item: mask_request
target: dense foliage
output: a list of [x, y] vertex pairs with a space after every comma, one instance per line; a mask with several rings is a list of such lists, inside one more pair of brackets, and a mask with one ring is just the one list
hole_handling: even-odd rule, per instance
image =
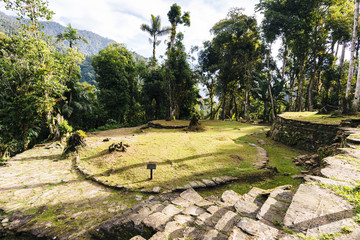
[[[56, 139], [75, 130], [105, 129], [122, 126], [138, 125], [154, 119], [188, 119], [195, 115], [204, 118], [238, 120], [242, 118], [248, 121], [258, 118], [271, 122], [281, 111], [300, 111], [317, 109], [323, 112], [345, 113], [358, 111], [358, 103], [360, 99], [359, 43], [358, 24], [359, 1], [341, 0], [260, 0], [256, 9], [265, 15], [260, 27], [254, 17], [245, 15], [242, 9], [234, 8], [211, 28], [212, 38], [198, 48], [198, 64], [190, 64], [190, 55], [182, 42], [186, 37], [179, 29], [179, 25], [190, 27], [190, 12], [183, 12], [178, 4], [171, 5], [168, 14], [169, 27], [161, 27], [160, 17], [151, 14], [150, 25], [141, 24], [140, 29], [149, 33], [154, 56], [149, 60], [126, 49], [125, 45], [116, 43], [85, 31], [77, 31], [70, 26], [66, 28], [54, 23], [46, 24], [41, 20], [50, 20], [53, 12], [47, 8], [47, 0], [5, 0], [6, 7], [17, 12], [20, 21], [16, 23], [14, 19], [0, 14], [0, 81], [0, 154], [12, 154], [27, 148], [39, 141]], [[156, 58], [156, 47], [162, 42], [157, 38], [169, 33], [164, 60], [159, 63]], [[277, 39], [281, 41], [278, 60], [273, 57], [272, 48]], [[351, 54], [348, 62], [344, 56], [349, 45]], [[205, 97], [200, 96], [198, 86], [204, 86]]]

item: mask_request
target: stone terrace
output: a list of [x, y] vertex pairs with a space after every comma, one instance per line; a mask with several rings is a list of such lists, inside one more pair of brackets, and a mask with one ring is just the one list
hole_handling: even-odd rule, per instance
[[[180, 193], [159, 194], [136, 204], [128, 209], [121, 197], [142, 199], [141, 197], [108, 189], [80, 177], [73, 169], [69, 160], [57, 161], [60, 150], [52, 149], [47, 151], [46, 147], [36, 148], [18, 156], [10, 161], [8, 167], [0, 168], [1, 177], [0, 184], [0, 207], [7, 212], [14, 211], [10, 216], [0, 215], [1, 227], [0, 232], [12, 232], [22, 236], [32, 236], [27, 239], [41, 238], [48, 239], [115, 239], [128, 240], [193, 239], [220, 240], [224, 239], [267, 240], [275, 239], [282, 240], [322, 238], [331, 237], [338, 240], [360, 240], [360, 228], [356, 220], [355, 207], [344, 198], [335, 193], [329, 186], [343, 186], [351, 188], [358, 186], [360, 157], [360, 131], [356, 129], [344, 129], [349, 135], [348, 148], [340, 149], [340, 154], [325, 159], [326, 167], [321, 169], [322, 177], [309, 175], [305, 176], [306, 182], [300, 185], [296, 192], [292, 191], [291, 186], [283, 186], [268, 190], [253, 188], [246, 194], [240, 195], [232, 191], [225, 191], [220, 198], [212, 196], [204, 199], [192, 187]], [[50, 221], [38, 223], [35, 216], [54, 206], [54, 212], [65, 228], [61, 230]], [[32, 214], [24, 214], [16, 210], [24, 211], [28, 209], [35, 209]]]

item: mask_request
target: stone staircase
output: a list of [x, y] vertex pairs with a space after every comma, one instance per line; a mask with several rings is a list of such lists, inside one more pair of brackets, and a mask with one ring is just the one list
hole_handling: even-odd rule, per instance
[[[268, 190], [253, 188], [246, 194], [240, 195], [232, 191], [225, 191], [220, 198], [212, 196], [204, 199], [192, 187], [181, 193], [162, 194], [157, 197], [152, 197], [118, 215], [111, 220], [97, 227], [91, 234], [96, 239], [164, 240], [169, 239], [240, 240], [267, 240], [276, 239], [281, 240], [304, 239], [333, 239], [360, 240], [360, 227], [355, 220], [354, 206], [349, 203], [349, 201], [335, 193], [329, 186], [336, 186], [353, 188], [358, 185], [360, 177], [360, 129], [352, 128], [349, 135], [350, 148], [339, 149], [339, 155], [324, 159], [326, 166], [321, 169], [322, 177], [309, 175], [305, 177], [305, 183], [301, 184], [296, 192], [291, 191], [291, 186], [283, 186]], [[356, 143], [353, 139], [359, 139]]]

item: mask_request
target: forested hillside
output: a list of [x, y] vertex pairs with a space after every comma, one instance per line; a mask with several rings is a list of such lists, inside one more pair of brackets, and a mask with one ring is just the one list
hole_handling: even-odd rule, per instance
[[[80, 82], [86, 82], [92, 85], [97, 86], [95, 79], [95, 73], [91, 64], [91, 56], [98, 54], [99, 51], [105, 48], [110, 44], [115, 42], [115, 41], [101, 36], [97, 34], [90, 31], [84, 30], [78, 30], [79, 35], [87, 40], [88, 44], [82, 41], [78, 41], [77, 45], [79, 52], [85, 55], [86, 59], [82, 62], [81, 67], [81, 77]], [[43, 32], [47, 35], [53, 37], [53, 45], [61, 52], [65, 52], [67, 48], [68, 42], [66, 41], [60, 42], [56, 42], [55, 37], [59, 34], [63, 33], [67, 28], [58, 23], [51, 21], [48, 22], [39, 22], [44, 27]], [[10, 35], [18, 31], [20, 26], [17, 22], [16, 17], [9, 16], [0, 11], [0, 32]], [[136, 61], [147, 60], [142, 56], [134, 52], [133, 53]]]
[[[90, 31], [84, 30], [78, 30], [80, 36], [84, 37], [88, 42], [88, 44], [82, 42], [78, 42], [79, 52], [87, 56], [95, 55], [102, 49], [103, 49], [108, 45], [116, 41], [101, 36], [97, 34]], [[0, 13], [0, 32], [3, 32], [8, 35], [17, 32], [19, 28], [19, 25], [15, 17], [9, 16], [1, 12]], [[43, 31], [46, 35], [54, 37], [59, 34], [65, 31], [66, 27], [60, 24], [55, 22], [50, 21], [48, 22], [39, 22], [44, 27]], [[66, 46], [61, 44], [56, 47], [64, 47]]]

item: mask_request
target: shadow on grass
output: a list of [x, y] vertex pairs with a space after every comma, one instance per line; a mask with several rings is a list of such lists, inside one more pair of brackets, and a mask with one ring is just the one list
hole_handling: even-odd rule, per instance
[[[96, 177], [107, 175], [122, 173], [123, 172], [134, 168], [143, 167], [145, 170], [147, 165], [147, 164], [151, 162], [145, 162], [143, 163], [139, 163], [131, 165], [124, 167], [118, 168], [114, 170], [112, 169], [105, 171], [102, 173], [93, 176], [98, 176]], [[184, 158], [173, 160], [161, 162], [157, 162], [153, 161], [150, 163], [157, 164], [158, 166], [165, 165], [170, 165], [174, 163], [177, 163], [186, 161], [195, 160], [199, 158], [212, 156], [213, 155], [217, 153], [209, 153], [207, 154], [203, 154], [191, 156]], [[99, 157], [100, 153], [99, 155], [91, 158], [94, 158]]]
[[22, 157], [17, 158], [16, 156], [8, 161], [8, 162], [15, 161], [13, 162], [20, 161], [30, 161], [45, 160], [49, 160], [53, 161], [55, 160], [59, 161], [66, 160], [68, 159], [63, 158], [61, 153], [59, 154], [45, 155], [33, 157], [26, 157], [22, 158]]
[[22, 189], [29, 189], [42, 187], [46, 187], [62, 185], [67, 184], [79, 182], [83, 181], [84, 180], [76, 179], [75, 180], [65, 181], [50, 182], [40, 183], [28, 185], [25, 184], [12, 186], [10, 187], [0, 188], [0, 192], [4, 191], [8, 191]]

